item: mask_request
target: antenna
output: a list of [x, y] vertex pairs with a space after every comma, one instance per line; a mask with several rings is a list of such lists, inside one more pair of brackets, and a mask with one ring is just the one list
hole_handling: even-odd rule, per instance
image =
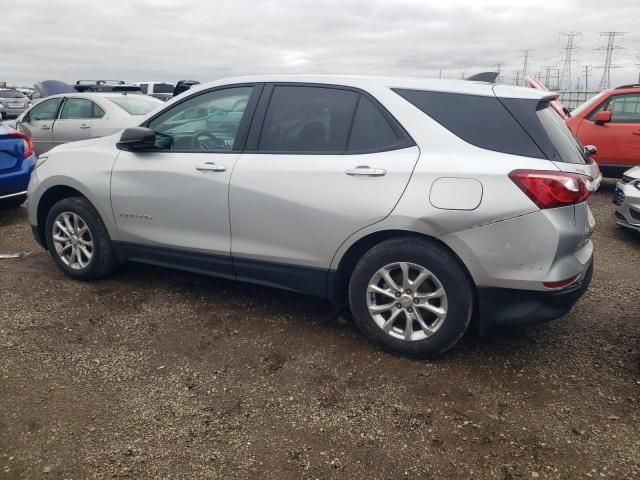
[[620, 66], [612, 63], [613, 51], [624, 48], [615, 44], [616, 37], [621, 39], [625, 32], [616, 32], [613, 31], [609, 32], [601, 32], [600, 37], [607, 36], [607, 45], [599, 47], [596, 51], [605, 51], [605, 61], [603, 65], [596, 68], [603, 68], [603, 73], [599, 85], [599, 90], [604, 90], [610, 88], [611, 82], [611, 78], [610, 73], [611, 69], [621, 68]]
[[560, 50], [565, 54], [562, 72], [560, 77], [559, 88], [562, 90], [570, 90], [571, 86], [572, 74], [571, 69], [573, 60], [572, 59], [573, 51], [578, 48], [575, 45], [575, 38], [581, 36], [582, 32], [572, 32], [564, 33], [560, 32], [560, 38], [566, 37], [566, 46]]

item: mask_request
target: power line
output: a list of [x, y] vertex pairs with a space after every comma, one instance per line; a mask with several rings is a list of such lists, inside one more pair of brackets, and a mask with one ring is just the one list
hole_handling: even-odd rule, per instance
[[605, 60], [603, 65], [596, 68], [603, 68], [603, 73], [599, 85], [599, 90], [604, 90], [610, 88], [611, 82], [611, 69], [622, 68], [618, 65], [613, 64], [612, 60], [614, 51], [624, 48], [615, 44], [616, 37], [622, 39], [625, 32], [618, 32], [612, 31], [610, 32], [601, 32], [600, 37], [607, 36], [607, 45], [599, 47], [596, 51], [605, 51]]
[[575, 42], [576, 37], [582, 36], [582, 32], [569, 32], [567, 33], [560, 33], [560, 37], [566, 37], [566, 46], [561, 49], [565, 56], [559, 86], [561, 90], [570, 90], [571, 86], [572, 74], [571, 69], [573, 60], [572, 59], [573, 51], [576, 49]]

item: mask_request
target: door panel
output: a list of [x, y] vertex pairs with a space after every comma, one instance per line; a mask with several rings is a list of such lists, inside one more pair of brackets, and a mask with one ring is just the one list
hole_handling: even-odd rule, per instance
[[[239, 155], [234, 153], [132, 152], [121, 152], [118, 156], [112, 173], [111, 192], [114, 217], [121, 241], [142, 245], [182, 249], [217, 255], [230, 256], [230, 232], [228, 202], [228, 185], [230, 174]], [[211, 169], [213, 163], [219, 167], [219, 171]]]
[[75, 141], [84, 140], [90, 138], [92, 119], [58, 119], [53, 126], [53, 146]]
[[[312, 267], [327, 268], [341, 243], [357, 230], [381, 220], [391, 212], [402, 194], [418, 158], [419, 150], [416, 146], [405, 149], [361, 155], [317, 155], [245, 153], [240, 158], [234, 170], [230, 190], [230, 204], [232, 228], [232, 251], [234, 258], [253, 259]], [[358, 167], [368, 166], [373, 176], [358, 174]], [[241, 268], [236, 267], [237, 275], [242, 276]]]
[[24, 121], [19, 124], [19, 130], [32, 138], [36, 154], [39, 155], [45, 153], [53, 147], [53, 127], [59, 108], [63, 98], [55, 98], [42, 101], [32, 108], [27, 117], [29, 121]]

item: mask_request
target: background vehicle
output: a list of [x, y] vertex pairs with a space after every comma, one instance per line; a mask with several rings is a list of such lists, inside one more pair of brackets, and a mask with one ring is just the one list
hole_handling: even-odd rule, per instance
[[138, 93], [142, 93], [140, 87], [133, 85], [126, 84], [124, 81], [118, 80], [78, 80], [73, 86], [74, 89], [79, 92], [119, 92]]
[[0, 120], [17, 117], [21, 114], [31, 105], [28, 97], [22, 93], [12, 89], [0, 89]]
[[29, 185], [29, 217], [37, 240], [49, 250], [55, 263], [70, 277], [86, 280], [100, 277], [113, 269], [119, 261], [139, 261], [279, 287], [329, 298], [337, 308], [349, 305], [362, 332], [390, 351], [411, 355], [436, 355], [453, 346], [465, 332], [474, 313], [486, 324], [522, 323], [554, 319], [567, 312], [591, 282], [593, 217], [585, 200], [600, 182], [599, 169], [548, 105], [555, 97], [530, 89], [463, 81], [352, 77], [266, 77], [237, 78], [200, 86], [169, 103], [120, 135], [54, 149], [44, 156]]
[[[604, 175], [619, 178], [624, 171], [640, 162], [640, 84], [620, 87], [604, 91], [575, 109], [571, 113], [558, 102], [554, 105], [555, 109], [564, 120], [571, 131], [583, 145], [594, 145], [598, 149], [596, 159]], [[528, 78], [530, 85], [534, 88], [546, 90], [542, 83], [534, 79]]]
[[135, 86], [138, 86], [143, 94], [152, 96], [161, 100], [166, 101], [173, 97], [173, 93], [176, 86], [170, 83], [158, 82], [137, 82], [132, 84]]
[[36, 159], [32, 142], [27, 136], [11, 128], [0, 121], [0, 207], [13, 206], [19, 206], [24, 202], [31, 173], [34, 167]]
[[198, 85], [201, 83], [199, 81], [191, 80], [181, 80], [179, 81], [178, 81], [174, 89], [173, 94], [174, 97], [179, 95], [196, 85]]
[[621, 180], [617, 181], [613, 201], [616, 206], [615, 220], [618, 225], [633, 229], [640, 231], [640, 166], [637, 166], [623, 173]]
[[56, 146], [69, 142], [111, 135], [135, 123], [137, 119], [163, 104], [160, 100], [140, 95], [130, 95], [116, 92], [110, 93], [70, 93], [55, 95], [46, 98], [19, 117], [16, 126], [18, 130], [32, 138], [38, 156]]

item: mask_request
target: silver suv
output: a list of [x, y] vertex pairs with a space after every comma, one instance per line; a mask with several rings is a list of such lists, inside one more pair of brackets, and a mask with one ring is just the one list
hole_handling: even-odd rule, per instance
[[202, 85], [168, 102], [134, 127], [114, 136], [62, 145], [40, 157], [29, 187], [29, 215], [35, 237], [68, 276], [86, 281], [104, 276], [124, 261], [143, 262], [293, 290], [330, 299], [336, 308], [349, 307], [364, 335], [388, 350], [412, 356], [435, 356], [449, 349], [461, 338], [474, 318], [486, 325], [550, 320], [564, 315], [585, 291], [591, 279], [593, 218], [585, 200], [600, 182], [600, 171], [550, 107], [548, 92], [477, 82], [395, 78], [270, 76], [237, 78]]

